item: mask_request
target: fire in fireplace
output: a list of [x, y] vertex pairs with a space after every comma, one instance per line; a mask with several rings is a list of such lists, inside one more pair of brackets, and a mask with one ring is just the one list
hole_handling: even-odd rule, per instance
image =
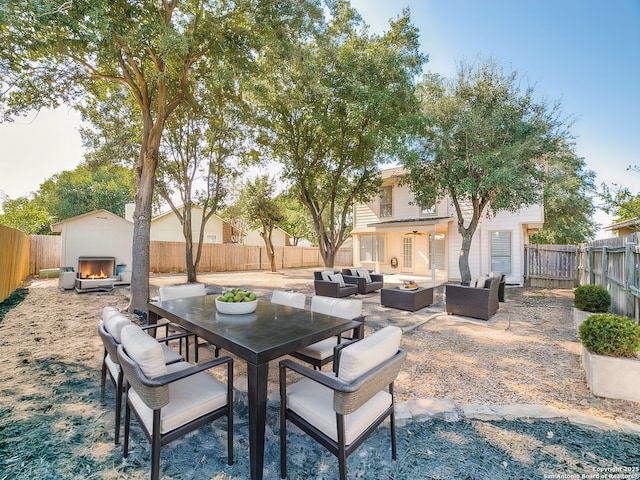
[[115, 257], [79, 257], [78, 262], [78, 277], [81, 279], [104, 279], [114, 277], [115, 273], [116, 263]]

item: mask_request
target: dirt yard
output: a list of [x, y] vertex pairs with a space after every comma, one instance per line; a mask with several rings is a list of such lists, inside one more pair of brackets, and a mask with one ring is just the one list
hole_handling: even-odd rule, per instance
[[[403, 346], [408, 352], [408, 359], [396, 384], [398, 401], [430, 397], [451, 399], [458, 404], [538, 404], [579, 411], [607, 418], [622, 418], [640, 425], [640, 405], [633, 402], [610, 400], [593, 396], [588, 389], [580, 362], [580, 347], [571, 316], [572, 290], [552, 290], [509, 288], [497, 314], [487, 322], [443, 314], [442, 286], [436, 292], [434, 305], [416, 312], [406, 312], [380, 306], [379, 293], [358, 296], [363, 302], [367, 333], [387, 325], [398, 325], [404, 329]], [[81, 294], [57, 289], [57, 279], [33, 279], [28, 286], [29, 292], [24, 302], [8, 313], [0, 326], [0, 343], [4, 361], [0, 363], [4, 390], [17, 398], [25, 398], [37, 391], [40, 386], [30, 384], [22, 369], [55, 353], [60, 361], [83, 364], [93, 369], [98, 382], [102, 347], [96, 331], [103, 307], [109, 305], [124, 309], [128, 302], [128, 288], [119, 288], [107, 294]], [[302, 269], [278, 273], [254, 272], [202, 274], [199, 278], [213, 293], [237, 286], [251, 288], [262, 298], [269, 298], [270, 292], [276, 288], [302, 291], [310, 297], [313, 293], [312, 270]], [[157, 296], [157, 286], [185, 283], [185, 275], [152, 275], [151, 297]], [[239, 360], [236, 364], [236, 386], [243, 388], [244, 365]], [[275, 363], [270, 370], [270, 391], [277, 391], [277, 369]], [[211, 350], [205, 349], [200, 353], [206, 358]]]

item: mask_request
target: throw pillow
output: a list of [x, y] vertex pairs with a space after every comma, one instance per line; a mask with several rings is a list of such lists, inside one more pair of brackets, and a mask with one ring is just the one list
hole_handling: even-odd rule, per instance
[[135, 325], [131, 324], [122, 328], [122, 344], [129, 357], [135, 361], [143, 372], [148, 378], [154, 378], [163, 375], [167, 373], [162, 346], [152, 337]]
[[333, 275], [336, 273], [333, 271], [322, 271], [321, 273], [321, 277], [323, 281], [331, 281], [329, 278], [329, 276]]
[[362, 278], [366, 278], [365, 279], [367, 283], [371, 283], [371, 277], [369, 271], [365, 269], [357, 269], [357, 275]]
[[346, 285], [343, 277], [341, 273], [338, 273], [334, 274], [328, 275], [330, 281], [339, 283], [340, 286], [343, 287]]

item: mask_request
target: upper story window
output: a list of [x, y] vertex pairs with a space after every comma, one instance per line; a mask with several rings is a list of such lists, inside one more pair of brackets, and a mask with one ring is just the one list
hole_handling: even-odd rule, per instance
[[420, 207], [420, 213], [423, 215], [435, 214], [436, 212], [436, 205], [435, 201], [431, 201], [431, 202], [421, 204]]
[[391, 217], [393, 212], [392, 197], [392, 186], [386, 186], [381, 188], [380, 195], [380, 217]]

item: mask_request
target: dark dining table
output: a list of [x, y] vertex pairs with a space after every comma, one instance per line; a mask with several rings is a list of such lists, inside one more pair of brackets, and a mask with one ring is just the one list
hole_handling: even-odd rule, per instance
[[215, 345], [246, 361], [247, 365], [249, 426], [249, 440], [251, 479], [258, 480], [263, 478], [268, 373], [270, 361], [286, 355], [319, 341], [348, 330], [357, 329], [361, 338], [363, 323], [259, 300], [255, 312], [242, 315], [232, 315], [219, 313], [216, 308], [215, 295], [206, 295], [148, 303], [150, 325], [163, 318], [180, 325]]

